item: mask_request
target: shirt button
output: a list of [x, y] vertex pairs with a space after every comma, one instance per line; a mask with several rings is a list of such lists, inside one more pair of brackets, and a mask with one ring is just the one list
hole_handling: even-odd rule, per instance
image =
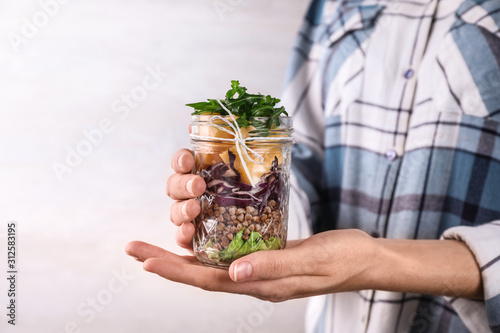
[[388, 151], [387, 151], [385, 155], [388, 160], [391, 161], [395, 160], [397, 156], [397, 154], [395, 150], [390, 150]]
[[409, 79], [413, 77], [414, 75], [414, 71], [413, 69], [409, 69], [404, 73], [404, 77], [407, 79]]

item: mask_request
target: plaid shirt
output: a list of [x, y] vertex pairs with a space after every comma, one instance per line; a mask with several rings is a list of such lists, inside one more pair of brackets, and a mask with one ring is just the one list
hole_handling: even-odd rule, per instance
[[310, 220], [314, 232], [346, 228], [360, 228], [375, 237], [416, 239], [435, 239], [440, 237], [463, 240], [474, 254], [482, 273], [486, 301], [474, 301], [462, 298], [367, 290], [312, 298], [307, 316], [307, 332], [477, 332], [500, 331], [500, 0], [348, 0], [338, 1], [316, 0], [311, 4], [294, 50], [283, 101], [294, 118], [296, 145], [293, 152], [292, 202], [291, 223], [298, 220]]

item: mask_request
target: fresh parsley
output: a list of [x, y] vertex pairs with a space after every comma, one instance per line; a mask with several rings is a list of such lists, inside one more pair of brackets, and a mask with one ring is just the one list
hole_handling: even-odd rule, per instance
[[[231, 83], [231, 89], [226, 92], [225, 99], [220, 100], [233, 114], [237, 119], [238, 127], [247, 127], [252, 126], [255, 128], [255, 132], [259, 132], [259, 135], [268, 135], [270, 130], [280, 125], [280, 115], [288, 116], [288, 114], [283, 106], [276, 107], [276, 104], [280, 102], [280, 99], [274, 98], [269, 95], [255, 94], [248, 94], [246, 88], [241, 86], [238, 80], [233, 80]], [[202, 102], [187, 104], [185, 105], [196, 109], [191, 115], [229, 115], [220, 105], [217, 99], [208, 99], [208, 102]], [[266, 120], [255, 119], [259, 117], [266, 117]]]

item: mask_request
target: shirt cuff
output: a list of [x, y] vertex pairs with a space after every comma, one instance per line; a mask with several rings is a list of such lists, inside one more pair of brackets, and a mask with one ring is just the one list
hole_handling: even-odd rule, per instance
[[444, 232], [442, 239], [451, 239], [461, 241], [467, 245], [475, 257], [481, 272], [484, 291], [484, 301], [482, 302], [458, 297], [448, 299], [469, 329], [475, 332], [486, 332], [491, 331], [496, 332], [500, 332], [500, 221], [493, 222], [473, 227], [461, 226], [450, 228]]

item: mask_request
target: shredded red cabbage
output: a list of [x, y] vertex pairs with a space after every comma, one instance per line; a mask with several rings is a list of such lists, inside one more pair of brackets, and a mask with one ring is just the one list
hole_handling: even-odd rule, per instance
[[213, 196], [213, 201], [221, 206], [233, 206], [242, 207], [251, 206], [258, 209], [260, 215], [269, 200], [275, 200], [279, 206], [282, 200], [284, 185], [282, 177], [281, 167], [279, 166], [277, 157], [274, 158], [269, 172], [262, 175], [259, 182], [253, 187], [251, 185], [241, 182], [241, 176], [234, 166], [236, 155], [228, 150], [230, 164], [220, 162], [200, 171], [199, 174], [205, 181], [207, 185], [205, 195]]

